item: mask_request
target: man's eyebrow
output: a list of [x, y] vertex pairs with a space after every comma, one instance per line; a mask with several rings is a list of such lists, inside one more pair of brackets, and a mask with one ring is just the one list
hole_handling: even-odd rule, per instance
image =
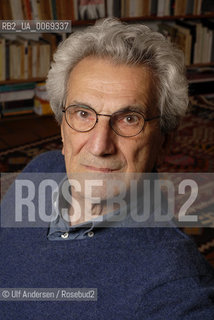
[[[146, 107], [143, 105], [127, 105], [129, 106], [122, 107], [115, 111], [116, 112], [125, 112], [129, 111], [142, 113], [145, 114], [146, 112]], [[87, 103], [74, 100], [68, 105], [74, 105], [86, 107], [94, 109], [91, 105]]]
[[117, 110], [116, 112], [124, 112], [122, 111], [126, 112], [130, 112], [129, 111], [133, 112], [137, 112], [145, 114], [145, 109], [147, 109], [143, 106], [138, 106], [132, 105], [134, 106], [128, 105], [130, 106], [123, 107]]
[[86, 107], [91, 108], [93, 108], [91, 105], [86, 103], [74, 100], [72, 101], [67, 105], [69, 106], [74, 105]]

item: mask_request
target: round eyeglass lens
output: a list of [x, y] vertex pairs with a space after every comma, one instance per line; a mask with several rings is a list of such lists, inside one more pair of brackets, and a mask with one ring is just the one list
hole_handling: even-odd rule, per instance
[[71, 106], [66, 109], [66, 120], [70, 127], [71, 127], [75, 130], [80, 131], [86, 131], [91, 130], [94, 126], [96, 122], [96, 114], [93, 110], [79, 106]]
[[113, 114], [111, 118], [111, 125], [114, 131], [120, 135], [123, 136], [134, 136], [140, 133], [142, 130], [144, 126], [144, 119], [143, 115], [137, 112], [118, 112], [114, 114]]

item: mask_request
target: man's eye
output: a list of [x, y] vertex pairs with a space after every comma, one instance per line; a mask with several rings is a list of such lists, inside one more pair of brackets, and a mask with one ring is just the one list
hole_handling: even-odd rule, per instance
[[138, 116], [134, 115], [128, 115], [124, 117], [124, 122], [128, 124], [135, 124], [139, 122], [139, 120]]
[[84, 110], [79, 110], [77, 111], [76, 112], [77, 116], [80, 118], [86, 119], [87, 118], [90, 116], [90, 113]]

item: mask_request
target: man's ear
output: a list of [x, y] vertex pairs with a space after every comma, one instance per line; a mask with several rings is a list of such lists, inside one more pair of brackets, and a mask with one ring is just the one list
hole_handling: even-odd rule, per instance
[[163, 134], [163, 140], [162, 145], [160, 149], [159, 155], [157, 161], [157, 166], [159, 166], [163, 163], [165, 156], [169, 154], [173, 143], [175, 138], [175, 135], [176, 131], [174, 130], [168, 133]]
[[64, 137], [63, 126], [63, 122], [62, 120], [61, 127], [61, 133], [62, 147], [62, 152], [61, 150], [63, 156], [64, 154]]

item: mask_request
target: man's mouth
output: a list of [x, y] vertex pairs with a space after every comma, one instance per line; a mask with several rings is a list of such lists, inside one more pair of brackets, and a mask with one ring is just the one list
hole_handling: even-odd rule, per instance
[[84, 167], [91, 171], [95, 171], [107, 173], [112, 172], [117, 170], [119, 169], [113, 168], [104, 168], [96, 167], [85, 165], [84, 166]]

